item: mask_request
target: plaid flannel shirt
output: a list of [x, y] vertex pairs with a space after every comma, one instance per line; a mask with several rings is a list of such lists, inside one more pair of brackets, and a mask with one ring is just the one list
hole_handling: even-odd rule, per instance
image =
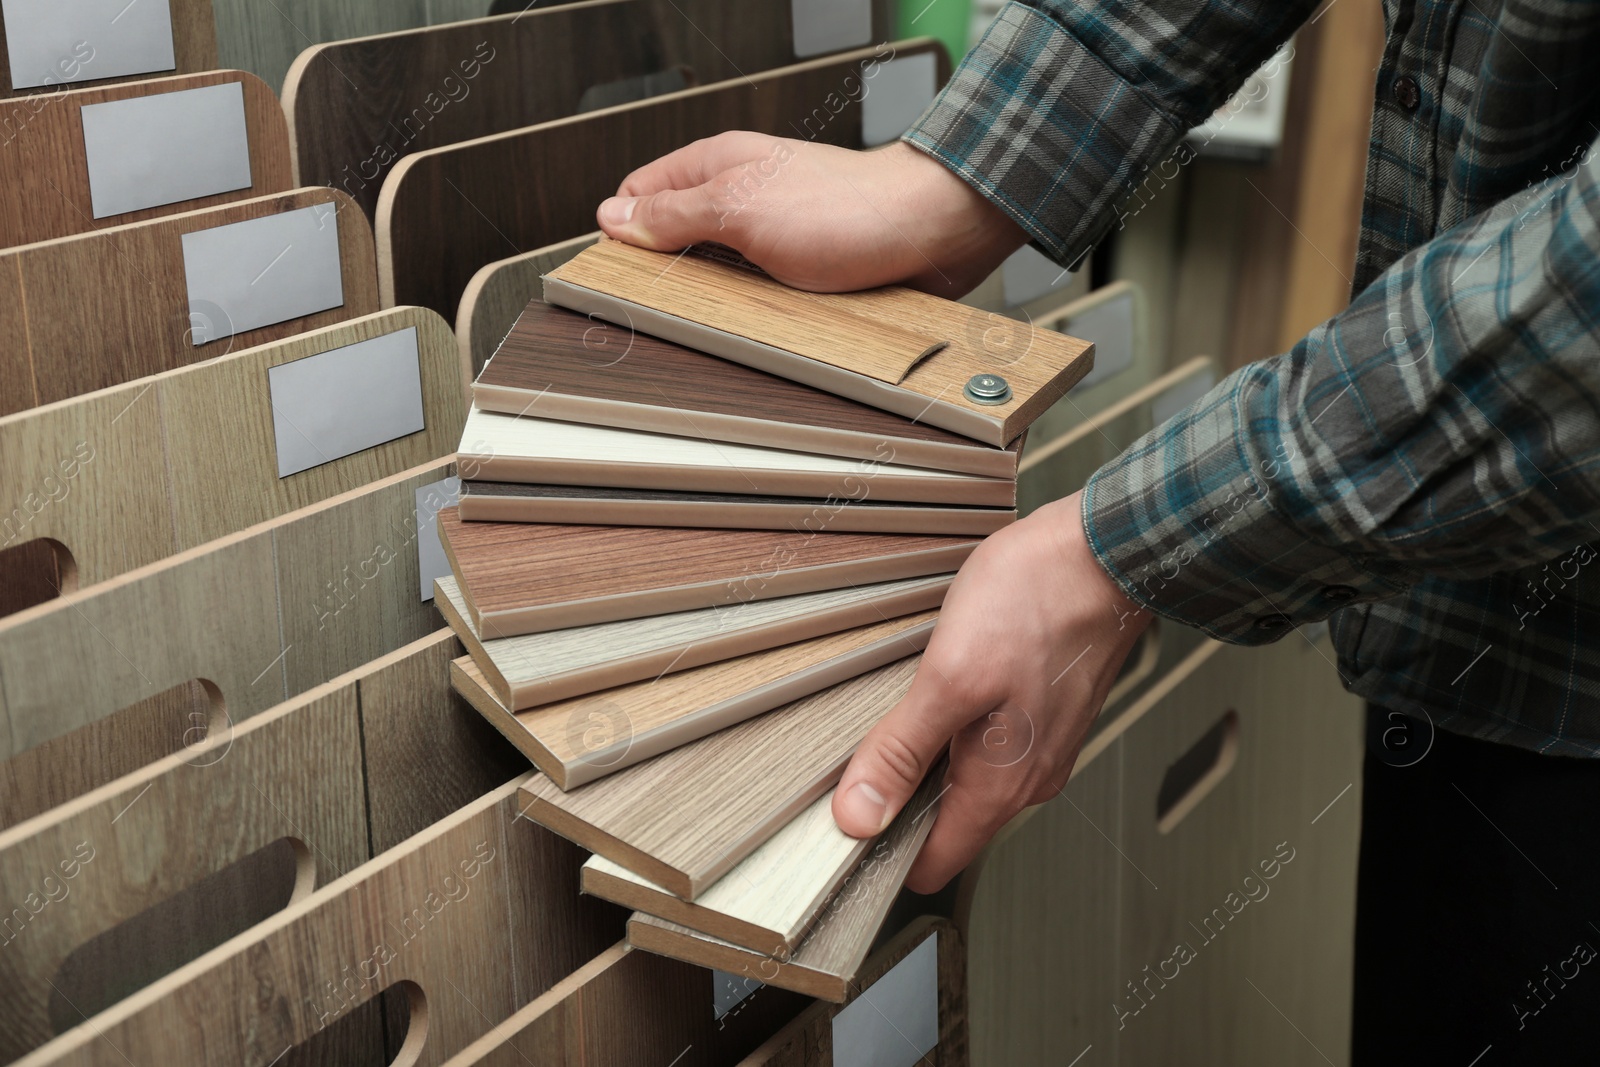
[[[1328, 617], [1346, 686], [1372, 701], [1468, 734], [1554, 754], [1600, 757], [1600, 533], [1600, 63], [1600, 1], [1580, 0], [1385, 0], [1386, 40], [1377, 86], [1353, 303], [1283, 354], [1244, 368], [1098, 472], [1085, 489], [1082, 514], [1092, 546], [1109, 573], [1144, 607], [1232, 643], [1263, 643]], [[1317, 0], [1040, 0], [1009, 4], [905, 140], [946, 164], [1008, 213], [1059, 263], [1073, 263], [1116, 223], [1118, 205], [1304, 21]]]

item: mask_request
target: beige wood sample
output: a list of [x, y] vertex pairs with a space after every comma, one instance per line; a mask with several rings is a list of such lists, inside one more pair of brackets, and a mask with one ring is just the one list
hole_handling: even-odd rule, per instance
[[737, 1067], [820, 1067], [834, 1063], [834, 1021], [837, 1015], [931, 936], [937, 936], [938, 1043], [926, 1057], [918, 1061], [919, 1067], [966, 1067], [968, 1060], [968, 1017], [966, 952], [963, 935], [947, 920], [924, 915], [915, 919], [863, 963], [845, 1004], [838, 1005], [823, 1001], [814, 1003], [740, 1063]]
[[[465, 406], [455, 371], [455, 343], [447, 325], [434, 314], [415, 308], [395, 309], [0, 418], [0, 455], [4, 455], [5, 479], [0, 494], [0, 538], [13, 545], [44, 537], [59, 542], [70, 555], [77, 589], [84, 589], [151, 562], [453, 452], [459, 436]], [[278, 478], [268, 368], [410, 328], [417, 332], [425, 429], [285, 478]]]
[[[330, 189], [301, 189], [0, 251], [0, 299], [15, 310], [0, 317], [0, 415], [54, 402], [378, 312], [373, 240], [369, 226], [347, 197]], [[182, 235], [317, 205], [330, 205], [337, 220], [343, 301], [339, 307], [196, 345], [185, 268]]]
[[719, 529], [762, 529], [825, 532], [960, 534], [983, 536], [1001, 529], [1017, 518], [1014, 509], [876, 501], [854, 501], [581, 486], [537, 485], [482, 481], [463, 483], [460, 515], [468, 521], [665, 526]]
[[922, 535], [847, 534], [538, 524], [461, 522], [455, 508], [439, 512], [438, 533], [469, 614], [473, 632], [485, 637], [507, 637], [937, 574], [954, 573], [979, 543], [976, 539]]
[[[510, 782], [319, 890], [250, 930], [58, 1037], [21, 1062], [27, 1064], [90, 1064], [218, 1061], [265, 1067], [394, 983], [415, 983], [426, 1003], [426, 1025], [407, 1034], [420, 1064], [440, 1064], [615, 941], [617, 921], [610, 908], [571, 892], [581, 854], [566, 842], [517, 820], [517, 782]], [[199, 1019], [232, 1019], [222, 1028], [196, 1024]]]
[[[544, 299], [641, 330], [997, 446], [1011, 442], [1092, 367], [1093, 345], [1018, 322], [1014, 331], [996, 334], [984, 313], [941, 298], [893, 286], [861, 293], [813, 294], [791, 289], [758, 272], [699, 255], [672, 256], [605, 239], [548, 274]], [[962, 393], [973, 375], [1002, 375], [1011, 390], [1004, 403], [987, 406]], [[912, 342], [901, 337], [906, 322], [917, 322], [917, 338], [933, 344], [912, 355]], [[822, 323], [848, 323], [834, 335], [822, 332]]]
[[472, 463], [472, 480], [604, 486], [858, 500], [901, 501], [1009, 507], [1015, 503], [1015, 480], [936, 470], [875, 460], [840, 457], [490, 412], [473, 406], [468, 416], [459, 451]]
[[[453, 475], [453, 464], [437, 461], [134, 571], [0, 621], [0, 676], [5, 743], [0, 757], [0, 825], [12, 825], [175, 751], [209, 723], [233, 724], [438, 629], [433, 605], [421, 602], [414, 513], [416, 490]], [[438, 678], [442, 700], [448, 698], [442, 659]], [[164, 699], [178, 686], [187, 700]]]
[[[173, 73], [180, 74], [209, 71], [218, 67], [216, 24], [211, 0], [166, 0], [170, 12], [174, 61]], [[48, 85], [18, 89], [13, 87], [9, 51], [4, 35], [0, 33], [0, 100], [12, 98], [15, 102], [5, 107], [12, 127], [16, 128], [33, 109], [43, 105], [36, 97], [86, 85], [102, 86], [148, 78], [150, 73], [100, 79], [93, 78], [93, 55], [78, 68], [91, 79], [84, 82], [58, 81]], [[73, 69], [72, 57], [64, 56], [68, 72]]]
[[511, 638], [480, 639], [469, 623], [465, 604], [453, 578], [438, 578], [436, 605], [472, 655], [499, 704], [515, 711], [699, 666], [939, 606], [952, 579], [944, 576], [882, 583], [858, 588], [795, 596]]
[[544, 275], [594, 243], [600, 235], [594, 232], [529, 252], [492, 262], [482, 267], [471, 277], [462, 296], [455, 322], [456, 332], [461, 349], [464, 382], [470, 386], [531, 300], [540, 299]]
[[[0, 248], [86, 233], [104, 226], [133, 222], [288, 190], [293, 186], [287, 130], [283, 113], [271, 89], [251, 73], [223, 70], [144, 80], [56, 93], [9, 104], [7, 108], [28, 110], [24, 125], [0, 147], [0, 166], [9, 179], [0, 193]], [[81, 110], [84, 106], [231, 83], [242, 85], [249, 152], [251, 184], [248, 188], [96, 219], [91, 200]]]
[[943, 767], [941, 763], [839, 888], [796, 949], [770, 956], [638, 911], [628, 920], [628, 942], [634, 946], [840, 1004], [850, 995], [861, 966], [937, 816], [938, 798], [943, 794]]
[[921, 657], [914, 655], [567, 793], [540, 774], [524, 786], [524, 815], [641, 874], [681, 897], [692, 900], [835, 783], [862, 736], [906, 693]]
[[563, 790], [570, 790], [925, 648], [938, 613], [925, 611], [693, 668], [512, 714], [497, 701], [478, 665], [467, 655], [451, 663], [452, 682], [462, 695]]

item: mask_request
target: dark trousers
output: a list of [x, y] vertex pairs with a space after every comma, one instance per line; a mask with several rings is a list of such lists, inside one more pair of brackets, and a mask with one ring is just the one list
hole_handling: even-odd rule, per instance
[[1352, 1064], [1356, 1067], [1440, 1064], [1449, 1067], [1553, 1067], [1600, 1064], [1600, 761], [1548, 757], [1408, 723], [1370, 707], [1359, 871]]

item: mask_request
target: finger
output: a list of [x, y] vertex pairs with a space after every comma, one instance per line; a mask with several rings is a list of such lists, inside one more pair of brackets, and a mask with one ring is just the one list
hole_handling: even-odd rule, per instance
[[996, 703], [977, 690], [953, 684], [926, 655], [908, 693], [863, 739], [842, 778], [833, 802], [833, 815], [840, 829], [856, 838], [880, 834], [909, 799], [957, 731], [968, 722], [992, 709]]
[[1020, 808], [1010, 799], [997, 797], [988, 790], [956, 778], [960, 771], [953, 762], [949, 787], [940, 800], [935, 823], [907, 877], [906, 886], [914, 892], [926, 894], [938, 891], [972, 862], [992, 838]]
[[779, 140], [771, 136], [743, 131], [733, 131], [699, 140], [659, 158], [629, 174], [619, 186], [617, 197], [649, 196], [663, 191], [688, 189], [705, 184], [717, 175], [742, 163], [753, 161], [773, 152]]
[[711, 185], [707, 184], [684, 190], [670, 190], [635, 198], [616, 197], [603, 202], [597, 214], [598, 223], [608, 236], [636, 245], [659, 251], [673, 252], [704, 241], [717, 240], [737, 248], [733, 236], [728, 231], [728, 216], [715, 199]]

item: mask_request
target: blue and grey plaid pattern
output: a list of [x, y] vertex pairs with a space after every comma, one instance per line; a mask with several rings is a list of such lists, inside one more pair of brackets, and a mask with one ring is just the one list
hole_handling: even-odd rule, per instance
[[[1346, 685], [1367, 698], [1460, 732], [1560, 755], [1600, 757], [1600, 559], [1600, 396], [1600, 4], [1592, 0], [1388, 0], [1353, 303], [1285, 353], [1244, 368], [1093, 476], [1084, 497], [1085, 524], [1099, 557], [1132, 598], [1156, 612], [1237, 644], [1274, 641], [1299, 624], [1329, 617]], [[1302, 0], [1046, 0], [1010, 5], [907, 139], [961, 173], [1016, 219], [1058, 261], [1074, 262], [1116, 221], [1117, 206], [1313, 9]]]

